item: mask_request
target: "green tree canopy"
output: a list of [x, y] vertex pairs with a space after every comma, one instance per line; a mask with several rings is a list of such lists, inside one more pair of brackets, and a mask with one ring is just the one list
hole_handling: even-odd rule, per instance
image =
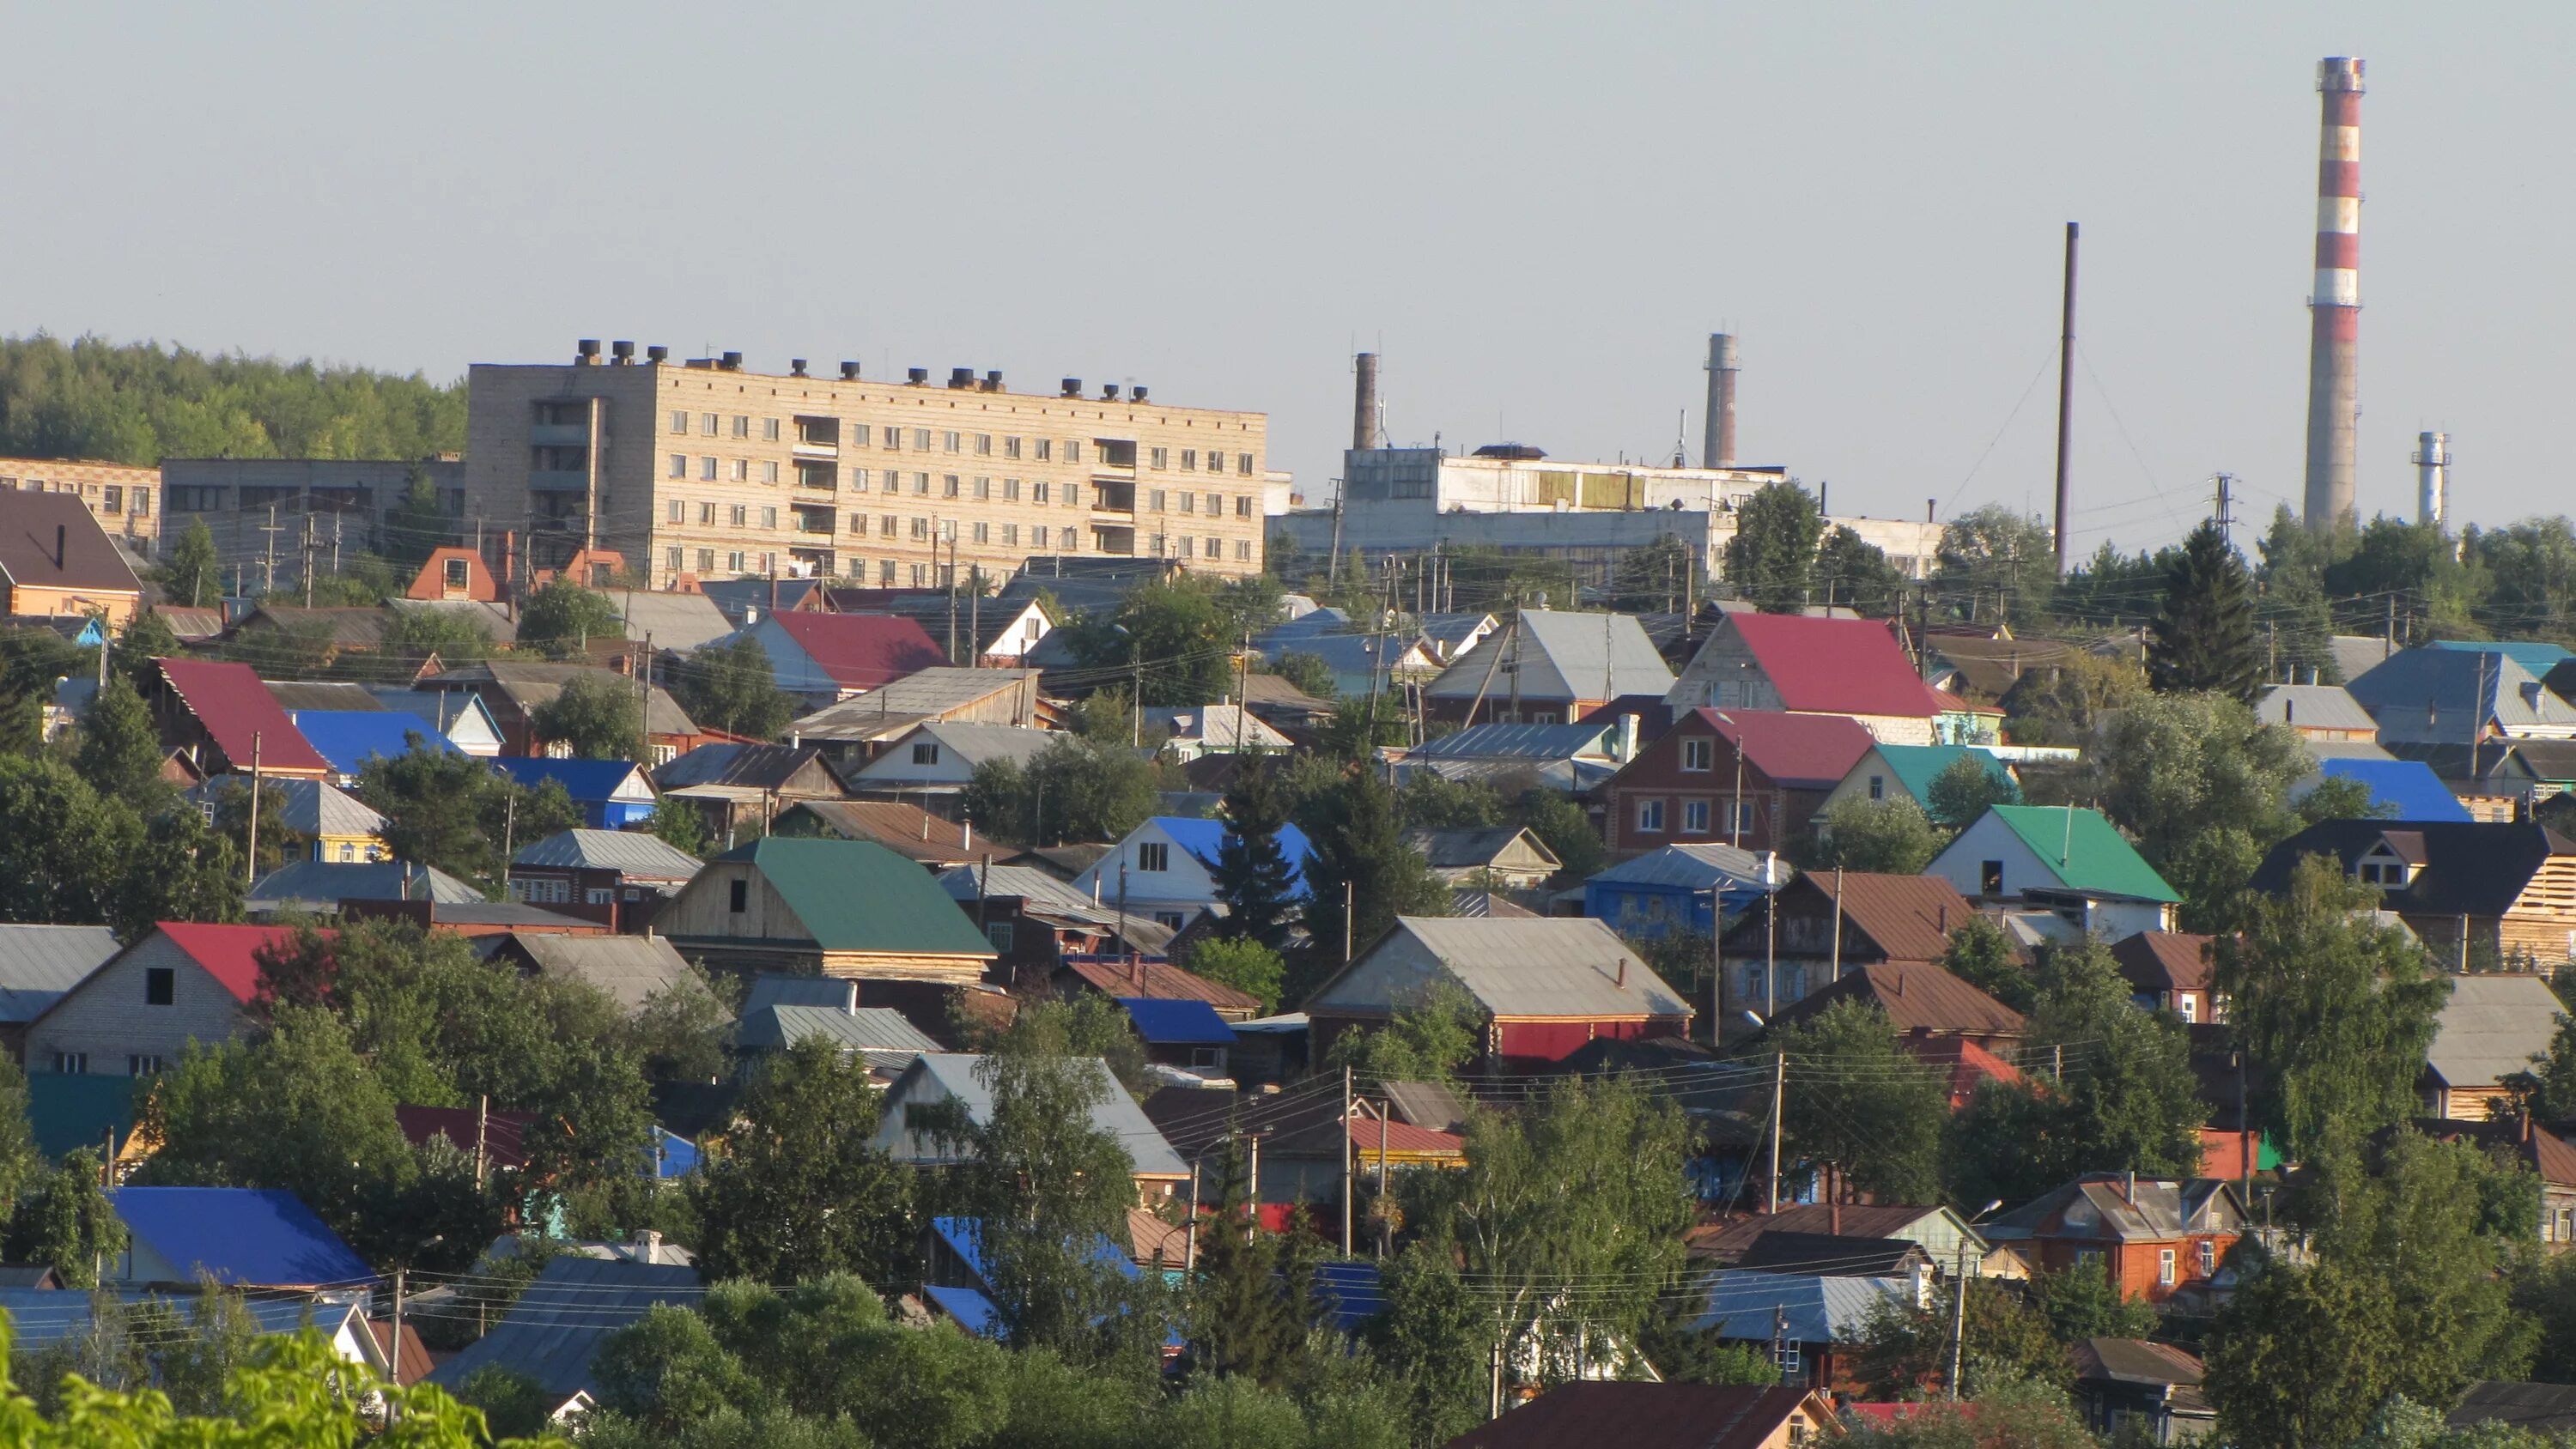
[[992, 759], [977, 767], [963, 798], [967, 816], [992, 835], [1036, 845], [1119, 840], [1159, 809], [1160, 797], [1153, 765], [1121, 745], [1103, 745], [1070, 733], [1057, 736], [1024, 767], [1012, 759]]
[[2000, 504], [1989, 504], [1958, 516], [1945, 525], [1936, 556], [1934, 582], [1938, 596], [1957, 616], [1982, 621], [2004, 620], [2016, 626], [2042, 621], [2048, 616], [2057, 586], [2053, 536], [2047, 527]]
[[1394, 792], [1369, 772], [1351, 771], [1333, 788], [1305, 802], [1298, 820], [1314, 851], [1304, 873], [1309, 895], [1303, 912], [1310, 940], [1291, 997], [1298, 999], [1344, 961], [1345, 943], [1354, 956], [1392, 928], [1398, 915], [1447, 915], [1450, 890], [1406, 842], [1396, 815]]
[[796, 715], [796, 700], [776, 686], [774, 666], [762, 646], [747, 635], [700, 646], [675, 666], [665, 666], [674, 677], [670, 687], [692, 720], [726, 732], [763, 739], [775, 739]]
[[1812, 601], [1819, 544], [1824, 532], [1816, 498], [1796, 481], [1784, 479], [1764, 485], [1738, 505], [1735, 531], [1724, 547], [1725, 578], [1738, 596], [1752, 601], [1765, 613], [1794, 613]]
[[740, 1277], [770, 1283], [845, 1271], [871, 1281], [887, 1281], [912, 1251], [908, 1177], [872, 1145], [880, 1112], [866, 1062], [853, 1053], [845, 1059], [831, 1043], [811, 1038], [768, 1061], [744, 1096], [734, 1125], [723, 1134], [689, 1191], [701, 1227], [696, 1249], [703, 1271], [712, 1278]]
[[1883, 551], [1846, 525], [1836, 525], [1826, 534], [1815, 563], [1814, 586], [1826, 605], [1851, 608], [1869, 618], [1892, 617], [1902, 609], [1906, 587], [1905, 575], [1890, 563]]
[[1934, 825], [1921, 806], [1910, 798], [1900, 794], [1874, 800], [1849, 796], [1827, 808], [1814, 848], [1814, 868], [1910, 875], [1921, 874], [1947, 843], [1948, 833]]
[[2148, 665], [2150, 681], [2159, 692], [2211, 691], [2251, 704], [2262, 684], [2265, 662], [2262, 641], [2257, 637], [2252, 583], [2242, 559], [2214, 519], [2195, 528], [2169, 570], [2164, 603], [2151, 631]]
[[1785, 1070], [1791, 1085], [1780, 1111], [1785, 1146], [1798, 1162], [1831, 1171], [1830, 1192], [1865, 1191], [1891, 1202], [1933, 1201], [1940, 1190], [1939, 1145], [1948, 1106], [1948, 1092], [1938, 1073], [1902, 1050], [1885, 1013], [1873, 1004], [1838, 1000], [1817, 1014], [1776, 1030], [1767, 1044], [1786, 1057]]
[[541, 703], [531, 712], [531, 724], [539, 740], [567, 745], [577, 758], [633, 761], [647, 759], [644, 747], [644, 711], [636, 687], [610, 674], [585, 671], [572, 676], [554, 698]]
[[623, 630], [611, 596], [559, 577], [532, 593], [524, 604], [516, 633], [517, 647], [560, 659], [579, 655], [588, 639], [621, 639]]
[[1058, 630], [1078, 664], [1103, 676], [1124, 670], [1141, 682], [1141, 697], [1146, 706], [1203, 706], [1230, 694], [1233, 670], [1232, 651], [1243, 643], [1243, 601], [1228, 595], [1227, 586], [1203, 575], [1186, 575], [1171, 581], [1146, 584], [1132, 590], [1116, 608], [1076, 618]]
[[192, 516], [186, 528], [181, 531], [161, 565], [153, 571], [153, 581], [161, 588], [163, 598], [173, 605], [189, 607], [214, 607], [223, 599], [223, 588], [216, 545], [210, 528], [202, 515]]
[[82, 720], [75, 769], [102, 796], [146, 812], [166, 806], [171, 792], [159, 774], [164, 752], [148, 707], [123, 675], [111, 674]]
[[1967, 755], [1954, 761], [1935, 776], [1927, 790], [1926, 811], [1935, 825], [1946, 830], [1960, 830], [1982, 817], [1990, 806], [2023, 804], [2022, 792], [2010, 777], [1989, 768], [1984, 759]]
[[1218, 898], [1228, 909], [1219, 932], [1228, 939], [1253, 942], [1275, 954], [1287, 946], [1298, 912], [1292, 866], [1277, 833], [1289, 823], [1290, 804], [1270, 762], [1256, 758], [1245, 761], [1223, 802], [1223, 814], [1231, 832], [1222, 842], [1212, 875]]

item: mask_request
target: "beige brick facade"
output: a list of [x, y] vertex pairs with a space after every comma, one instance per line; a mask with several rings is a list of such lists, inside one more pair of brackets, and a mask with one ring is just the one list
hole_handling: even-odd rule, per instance
[[643, 362], [566, 365], [475, 365], [470, 371], [465, 511], [491, 535], [513, 529], [533, 541], [532, 562], [549, 567], [586, 541], [617, 550], [662, 588], [683, 572], [705, 578], [814, 574], [882, 587], [938, 587], [948, 564], [1007, 579], [1032, 555], [1164, 556], [1224, 576], [1262, 569], [1267, 471], [1265, 414], [1168, 406], [1157, 401], [1012, 393], [980, 378], [963, 385], [767, 375], [706, 365]]
[[78, 494], [106, 532], [124, 541], [129, 550], [148, 561], [156, 556], [161, 524], [160, 469], [96, 462], [0, 457], [0, 488]]

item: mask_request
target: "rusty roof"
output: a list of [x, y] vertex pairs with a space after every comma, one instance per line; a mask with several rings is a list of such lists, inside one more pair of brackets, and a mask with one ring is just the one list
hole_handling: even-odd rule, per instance
[[1134, 961], [1068, 961], [1065, 967], [1089, 985], [1112, 997], [1138, 997], [1157, 1000], [1199, 1000], [1222, 1012], [1231, 1011], [1258, 1012], [1262, 1004], [1259, 997], [1196, 975], [1170, 963], [1140, 958]]
[[2141, 992], [2153, 994], [2171, 990], [2203, 990], [2210, 985], [2212, 936], [2183, 933], [2152, 931], [2140, 932], [2115, 943], [2110, 950], [2122, 977]]
[[1735, 1221], [1694, 1228], [1689, 1235], [1691, 1256], [1731, 1263], [1765, 1233], [1774, 1231], [1868, 1239], [1901, 1237], [1926, 1218], [1941, 1215], [1942, 1207], [1919, 1205], [1810, 1204], [1785, 1206], [1775, 1213], [1750, 1215]]

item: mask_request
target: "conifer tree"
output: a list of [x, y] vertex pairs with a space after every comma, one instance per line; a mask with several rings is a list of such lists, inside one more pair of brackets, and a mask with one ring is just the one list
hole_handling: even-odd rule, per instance
[[1219, 934], [1230, 939], [1255, 941], [1275, 952], [1285, 949], [1296, 910], [1292, 870], [1276, 833], [1288, 823], [1288, 803], [1267, 761], [1247, 760], [1224, 800], [1224, 815], [1231, 831], [1221, 845], [1213, 876], [1218, 896], [1229, 910]]
[[2189, 536], [2168, 577], [2165, 602], [2153, 627], [2149, 648], [2149, 681], [2158, 692], [2215, 691], [2251, 704], [2262, 684], [2263, 654], [2256, 632], [2250, 582], [2244, 563], [2215, 521], [2206, 521]]
[[1218, 1173], [1221, 1186], [1213, 1217], [1200, 1225], [1195, 1344], [1204, 1370], [1220, 1375], [1246, 1375], [1275, 1386], [1304, 1341], [1304, 1329], [1280, 1277], [1284, 1254], [1281, 1239], [1260, 1229], [1249, 1194], [1247, 1166], [1241, 1154], [1229, 1146]]

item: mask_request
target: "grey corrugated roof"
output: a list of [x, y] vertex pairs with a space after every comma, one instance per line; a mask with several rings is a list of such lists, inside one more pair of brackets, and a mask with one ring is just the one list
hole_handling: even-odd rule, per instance
[[[1063, 736], [1051, 731], [1029, 727], [934, 720], [920, 725], [915, 733], [939, 743], [971, 767], [993, 760], [1008, 759], [1024, 764]], [[890, 746], [878, 759], [889, 762], [889, 768], [908, 767], [909, 754], [905, 747], [912, 736], [907, 735]], [[855, 778], [868, 778], [875, 761], [853, 774]]]
[[1673, 687], [1674, 675], [1637, 620], [1628, 615], [1525, 610], [1480, 641], [1427, 687], [1433, 698], [1473, 698], [1481, 689], [1490, 700], [1513, 697], [1513, 671], [1517, 669], [1517, 695], [1524, 699], [1605, 699], [1634, 694], [1662, 697]]
[[[78, 1339], [89, 1333], [94, 1305], [90, 1292], [12, 1287], [0, 1290], [0, 1311], [5, 1311], [11, 1330], [12, 1350], [23, 1353]], [[235, 1300], [261, 1335], [291, 1334], [309, 1326], [329, 1336], [337, 1333], [357, 1310], [354, 1304], [318, 1302], [301, 1296], [266, 1297], [239, 1294]], [[184, 1320], [193, 1322], [197, 1304], [193, 1296], [156, 1295], [140, 1290], [115, 1290], [118, 1298], [129, 1307], [157, 1296], [174, 1307]]]
[[[308, 837], [381, 835], [388, 819], [343, 790], [320, 780], [293, 778], [267, 778], [262, 786], [276, 790], [284, 801], [278, 820], [288, 829]], [[199, 783], [187, 792], [190, 799], [201, 804], [214, 804], [226, 791], [249, 789], [246, 777], [228, 774]]]
[[747, 991], [742, 1009], [745, 1018], [767, 1007], [779, 1005], [817, 1006], [839, 1011], [856, 1009], [856, 982], [845, 978], [764, 973], [755, 977]]
[[369, 862], [331, 862], [301, 861], [286, 864], [264, 876], [250, 888], [246, 903], [268, 908], [287, 901], [330, 906], [344, 899], [383, 900], [413, 899], [452, 904], [485, 902], [484, 894], [468, 884], [437, 869], [395, 861]]
[[469, 714], [481, 715], [487, 729], [498, 738], [500, 732], [488, 706], [474, 693], [458, 690], [422, 690], [370, 687], [366, 691], [379, 708], [389, 711], [414, 714], [443, 731], [452, 731], [463, 717]]
[[[631, 689], [634, 682], [617, 671], [580, 664], [516, 660], [498, 660], [454, 669], [433, 677], [431, 682], [444, 685], [468, 685], [487, 681], [496, 685], [525, 713], [558, 697], [565, 683], [578, 674], [593, 674]], [[659, 685], [653, 685], [647, 695], [647, 730], [653, 734], [686, 735], [702, 733], [672, 696]]]
[[935, 666], [917, 671], [851, 700], [838, 702], [793, 721], [789, 732], [808, 739], [869, 739], [907, 716], [936, 716], [974, 704], [998, 692], [1017, 688], [1039, 672], [1033, 669]]
[[613, 869], [631, 876], [684, 881], [693, 877], [704, 863], [648, 833], [575, 828], [566, 830], [523, 848], [513, 857], [513, 864], [554, 868]]
[[1547, 760], [1608, 755], [1608, 740], [1618, 733], [1613, 726], [1597, 724], [1544, 725], [1492, 723], [1469, 726], [1428, 741], [1408, 752], [1409, 759], [1424, 760], [1509, 758], [1514, 759]]
[[665, 1303], [694, 1308], [700, 1294], [700, 1278], [695, 1268], [566, 1255], [550, 1261], [500, 1324], [435, 1370], [429, 1380], [452, 1390], [483, 1365], [498, 1364], [535, 1380], [546, 1392], [549, 1410], [593, 1387], [592, 1361], [603, 1340], [642, 1317], [651, 1306]]
[[849, 1011], [818, 1005], [772, 1004], [745, 1013], [734, 1036], [737, 1049], [777, 1051], [818, 1035], [845, 1050], [922, 1053], [940, 1051], [940, 1044], [913, 1026], [900, 1012], [889, 1008], [859, 1008]]
[[702, 594], [639, 592], [614, 595], [623, 620], [624, 637], [639, 643], [649, 635], [656, 651], [686, 652], [722, 639], [733, 632], [733, 626], [713, 600]]
[[2576, 707], [2561, 699], [2510, 657], [2496, 654], [2415, 647], [2392, 656], [2346, 685], [2351, 696], [2374, 715], [2383, 742], [2416, 741], [2444, 742], [2468, 739], [2475, 727], [2491, 719], [2504, 734], [2564, 733], [2576, 727]]
[[1600, 871], [1588, 879], [1610, 883], [1706, 889], [1722, 878], [1737, 882], [1759, 882], [1762, 878], [1762, 858], [1754, 852], [1715, 843], [1672, 844]]
[[2266, 723], [2287, 724], [2295, 728], [2325, 728], [2375, 731], [2376, 725], [2367, 711], [2342, 686], [2281, 684], [2268, 687], [2256, 705], [2257, 717]]
[[1114, 903], [1098, 901], [1042, 868], [1015, 865], [958, 865], [941, 873], [938, 881], [951, 897], [965, 903], [984, 897], [1021, 897], [1041, 908], [1060, 912], [1091, 913], [1106, 909], [1114, 911]]
[[2492, 1086], [2511, 1073], [2532, 1069], [2534, 1058], [2547, 1056], [2564, 1010], [2545, 981], [2535, 976], [2470, 974], [2452, 978], [2452, 994], [2438, 1016], [2434, 1039], [2427, 1053], [2427, 1066], [2444, 1084], [2456, 1088]]
[[1526, 834], [1539, 854], [1550, 854], [1535, 834], [1518, 825], [1484, 828], [1414, 829], [1404, 832], [1405, 844], [1419, 852], [1434, 869], [1469, 869], [1486, 866]]
[[1228, 749], [1239, 745], [1275, 749], [1288, 749], [1291, 741], [1239, 705], [1211, 704], [1188, 708], [1156, 707], [1143, 710], [1144, 720], [1180, 739], [1200, 741]]
[[[1088, 1065], [1096, 1071], [1107, 1098], [1092, 1108], [1093, 1125], [1119, 1138], [1139, 1174], [1186, 1177], [1190, 1170], [1099, 1058], [1087, 1058]], [[983, 1056], [963, 1053], [923, 1053], [914, 1069], [928, 1074], [949, 1096], [960, 1102], [971, 1121], [988, 1121], [993, 1107], [993, 1095], [976, 1070]]]
[[2396, 759], [2391, 752], [2374, 741], [2303, 738], [2302, 745], [2312, 759], [2321, 762], [2332, 759], [2346, 759], [2379, 761]]
[[27, 1023], [112, 957], [119, 949], [113, 934], [104, 925], [0, 924], [0, 1023]]
[[516, 935], [516, 941], [543, 973], [577, 979], [598, 987], [629, 1012], [641, 1007], [650, 996], [687, 978], [689, 966], [665, 937], [628, 935], [582, 936], [530, 932]]
[[2336, 662], [2341, 676], [2348, 682], [2356, 679], [2398, 651], [2393, 643], [2380, 637], [2334, 635], [2329, 638], [2329, 650]]
[[1705, 1304], [1693, 1327], [1725, 1339], [1771, 1342], [1784, 1322], [1788, 1340], [1811, 1345], [1857, 1343], [1874, 1309], [1890, 1299], [1901, 1305], [1910, 1301], [1911, 1279], [1832, 1277], [1727, 1269], [1709, 1275]]
[[[1442, 918], [1399, 916], [1395, 932], [1364, 953], [1359, 966], [1410, 936], [1491, 1013], [1500, 1016], [1684, 1016], [1692, 1008], [1603, 922], [1588, 918]], [[1309, 1009], [1333, 1003], [1346, 974], [1318, 992]]]

